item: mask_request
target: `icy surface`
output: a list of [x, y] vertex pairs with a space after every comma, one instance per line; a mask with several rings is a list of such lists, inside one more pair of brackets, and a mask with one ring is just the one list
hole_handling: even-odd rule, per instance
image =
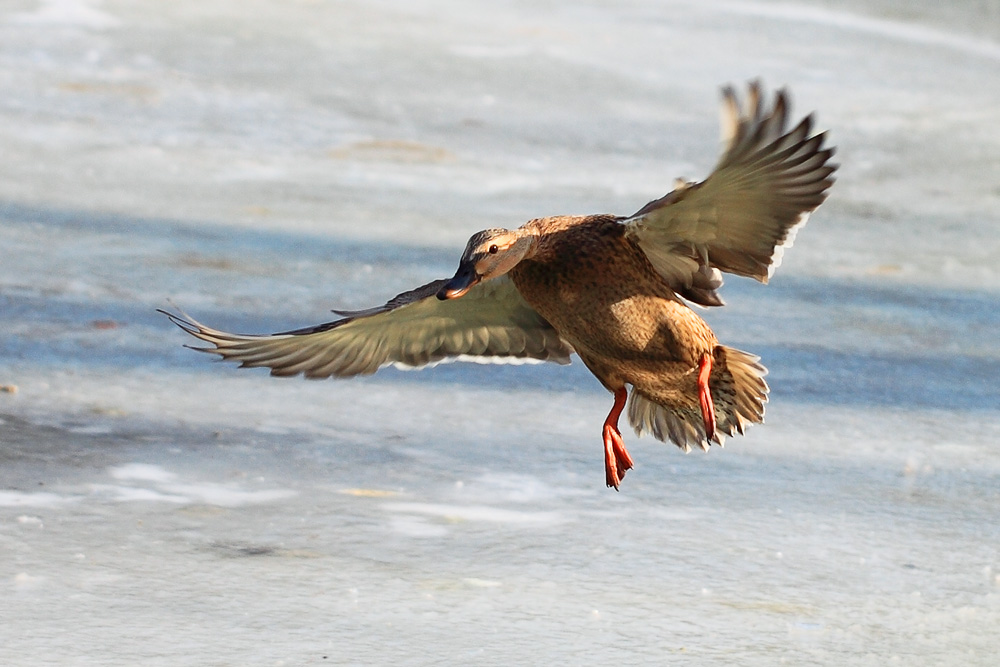
[[[995, 665], [1000, 643], [1000, 13], [990, 0], [923, 1], [494, 3], [154, 0], [11, 0], [0, 5], [0, 604], [0, 665], [606, 664]], [[680, 177], [702, 178], [716, 159], [718, 88], [755, 77], [791, 88], [796, 112], [817, 110], [843, 165], [831, 199], [802, 230], [770, 287], [729, 278], [726, 308], [704, 313], [726, 343], [759, 353], [772, 372], [768, 424], [703, 455], [625, 434], [637, 464], [618, 494], [604, 488], [599, 433], [611, 399], [583, 367], [450, 365], [342, 382], [282, 380], [216, 363], [182, 347], [186, 337], [153, 311], [171, 299], [213, 327], [264, 333], [323, 321], [331, 308], [362, 308], [451, 271], [473, 231], [556, 213], [633, 212]]]

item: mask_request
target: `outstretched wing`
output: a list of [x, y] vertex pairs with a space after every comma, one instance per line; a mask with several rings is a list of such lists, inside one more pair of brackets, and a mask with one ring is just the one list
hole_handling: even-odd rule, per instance
[[665, 280], [682, 296], [703, 305], [722, 305], [715, 290], [722, 285], [721, 271], [752, 277], [765, 284], [781, 261], [783, 249], [792, 245], [796, 231], [825, 199], [837, 166], [829, 163], [835, 149], [824, 147], [825, 132], [811, 136], [812, 115], [807, 116], [788, 132], [786, 128], [789, 108], [788, 95], [784, 90], [778, 92], [772, 109], [764, 109], [759, 82], [750, 84], [747, 105], [742, 111], [733, 89], [727, 86], [723, 91], [722, 134], [726, 147], [716, 168], [704, 182], [683, 184], [662, 198], [651, 202], [625, 221], [627, 233], [642, 249]]
[[387, 365], [415, 367], [451, 358], [507, 363], [528, 360], [552, 361], [566, 365], [573, 351], [552, 326], [525, 302], [509, 278], [504, 277], [478, 284], [461, 298], [441, 301], [434, 296], [447, 281], [439, 280], [397, 296], [383, 306], [362, 311], [338, 312], [344, 318], [313, 327], [269, 335], [246, 335], [229, 333], [210, 328], [184, 315], [161, 311], [183, 330], [213, 346], [194, 349], [220, 355], [223, 359], [241, 362], [242, 367], [270, 367], [272, 375], [287, 376], [302, 374], [309, 378], [370, 374]]

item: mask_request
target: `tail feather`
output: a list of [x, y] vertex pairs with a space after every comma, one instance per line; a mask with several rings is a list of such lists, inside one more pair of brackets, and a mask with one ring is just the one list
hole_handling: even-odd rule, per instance
[[707, 437], [702, 417], [694, 395], [689, 406], [663, 406], [633, 387], [627, 408], [629, 420], [638, 435], [648, 432], [661, 441], [671, 441], [686, 452], [696, 445], [707, 451], [712, 441], [722, 446], [727, 435], [744, 434], [748, 424], [763, 422], [769, 388], [764, 378], [768, 371], [759, 362], [759, 357], [733, 348], [718, 346], [714, 352], [714, 363], [709, 385], [715, 407], [716, 433], [710, 441]]

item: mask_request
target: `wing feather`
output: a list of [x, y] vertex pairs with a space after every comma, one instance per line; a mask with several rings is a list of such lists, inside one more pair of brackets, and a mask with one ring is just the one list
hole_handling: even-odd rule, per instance
[[766, 110], [759, 83], [750, 84], [746, 103], [742, 109], [732, 87], [723, 90], [722, 135], [726, 147], [713, 173], [703, 182], [684, 184], [660, 199], [651, 202], [625, 221], [627, 233], [640, 247], [666, 281], [682, 296], [702, 305], [721, 305], [722, 301], [714, 291], [723, 284], [714, 269], [754, 278], [766, 283], [781, 260], [784, 248], [791, 246], [796, 230], [807, 221], [809, 214], [825, 200], [837, 166], [829, 163], [835, 149], [824, 147], [826, 133], [812, 135], [813, 117], [808, 115], [790, 130], [786, 130], [789, 112], [788, 94], [779, 90], [772, 109]]
[[273, 375], [286, 376], [304, 374], [309, 379], [370, 374], [387, 365], [414, 367], [453, 358], [473, 358], [501, 363], [532, 360], [568, 363], [573, 350], [558, 334], [552, 326], [525, 302], [509, 278], [504, 277], [478, 284], [462, 298], [442, 301], [434, 297], [445, 281], [436, 281], [397, 296], [381, 307], [355, 311], [335, 311], [344, 318], [315, 326], [271, 335], [233, 334], [208, 327], [185, 315], [160, 310], [184, 331], [211, 345], [194, 349], [219, 355], [222, 359], [239, 362], [243, 367], [269, 367]]

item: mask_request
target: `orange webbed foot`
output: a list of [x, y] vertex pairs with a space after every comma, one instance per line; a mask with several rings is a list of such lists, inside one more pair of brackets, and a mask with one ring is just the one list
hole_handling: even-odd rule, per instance
[[605, 453], [606, 482], [608, 487], [618, 489], [625, 472], [633, 467], [633, 461], [626, 449], [617, 424], [620, 415], [624, 407], [627, 396], [627, 390], [623, 387], [615, 392], [615, 403], [604, 424], [603, 431], [603, 437]]
[[626, 449], [621, 435], [618, 430], [609, 425], [605, 425], [603, 434], [605, 449], [606, 482], [608, 487], [612, 487], [617, 490], [626, 471], [633, 467], [633, 461]]
[[714, 404], [709, 387], [709, 379], [711, 374], [713, 359], [711, 354], [707, 353], [703, 355], [699, 364], [698, 377], [698, 387], [699, 401], [707, 440], [710, 441], [715, 437], [716, 423], [714, 408]]

